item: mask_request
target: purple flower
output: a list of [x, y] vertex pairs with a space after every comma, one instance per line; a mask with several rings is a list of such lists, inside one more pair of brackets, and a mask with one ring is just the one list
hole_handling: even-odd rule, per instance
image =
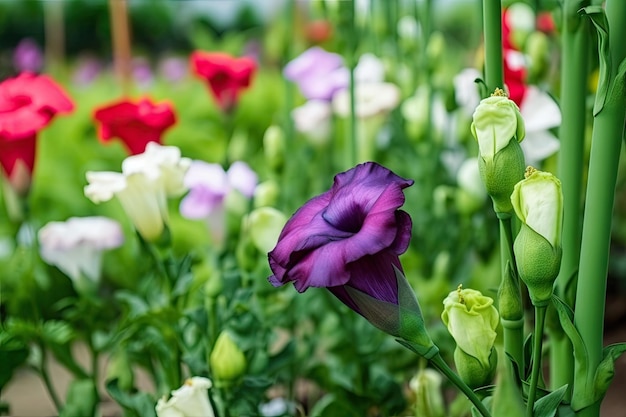
[[328, 52], [319, 47], [312, 47], [287, 64], [284, 70], [284, 75], [287, 79], [296, 83], [304, 97], [310, 100], [314, 99], [330, 101], [337, 91], [341, 90], [347, 87], [349, 83], [349, 72], [347, 68], [343, 66], [343, 60], [341, 56], [337, 54]]
[[16, 47], [13, 54], [13, 60], [14, 66], [18, 72], [38, 72], [42, 69], [44, 60], [43, 54], [38, 44], [33, 40], [29, 38], [26, 38], [19, 42], [19, 43]]
[[277, 246], [268, 254], [270, 266], [274, 274], [268, 278], [272, 285], [279, 286], [291, 281], [300, 293], [311, 287], [326, 287], [338, 298], [352, 309], [370, 319], [370, 313], [364, 310], [362, 300], [354, 300], [359, 291], [374, 299], [395, 305], [399, 304], [398, 282], [395, 269], [402, 270], [398, 255], [406, 251], [410, 241], [412, 222], [410, 216], [400, 209], [405, 200], [403, 189], [413, 184], [412, 180], [402, 178], [382, 166], [372, 162], [368, 162], [336, 176], [332, 189], [310, 200], [294, 214], [285, 226], [279, 237]]
[[159, 63], [158, 67], [159, 73], [164, 79], [170, 82], [176, 83], [182, 81], [187, 75], [189, 71], [187, 61], [186, 59], [171, 56], [162, 59]]

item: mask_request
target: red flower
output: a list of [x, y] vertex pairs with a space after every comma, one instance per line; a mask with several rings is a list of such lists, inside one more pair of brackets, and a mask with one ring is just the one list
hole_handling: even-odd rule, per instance
[[165, 130], [176, 123], [176, 116], [171, 103], [165, 102], [155, 104], [147, 98], [143, 98], [136, 103], [130, 100], [126, 99], [95, 109], [94, 118], [101, 123], [98, 130], [99, 137], [104, 142], [116, 137], [121, 139], [131, 155], [143, 153], [148, 142], [155, 142], [161, 144], [161, 136]]
[[9, 180], [18, 193], [25, 194], [30, 185], [30, 180], [34, 168], [37, 133], [51, 122], [56, 113], [63, 113], [72, 111], [74, 107], [73, 103], [63, 90], [49, 77], [44, 75], [40, 76], [30, 73], [23, 73], [16, 77], [8, 79], [0, 84], [0, 163]]
[[222, 110], [227, 111], [231, 110], [237, 103], [240, 92], [249, 86], [253, 75], [256, 69], [256, 62], [251, 58], [247, 57], [235, 58], [225, 53], [217, 52], [207, 52], [197, 51], [192, 54], [190, 59], [193, 70], [199, 77], [206, 79], [211, 90], [218, 104]]

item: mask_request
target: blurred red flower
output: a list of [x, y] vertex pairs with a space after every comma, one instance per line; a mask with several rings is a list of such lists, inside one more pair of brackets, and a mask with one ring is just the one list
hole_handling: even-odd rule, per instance
[[190, 60], [192, 68], [195, 74], [206, 80], [220, 108], [224, 111], [231, 111], [237, 103], [240, 92], [250, 86], [251, 80], [256, 68], [256, 63], [251, 57], [243, 57], [237, 58], [221, 52], [212, 52], [196, 51], [192, 53]]
[[93, 117], [100, 125], [98, 131], [99, 138], [105, 142], [113, 138], [120, 138], [131, 155], [143, 153], [148, 143], [153, 142], [161, 144], [161, 136], [165, 130], [176, 123], [176, 117], [172, 104], [168, 102], [154, 103], [147, 98], [143, 98], [136, 102], [128, 99], [124, 99], [101, 107], [94, 110]]
[[58, 84], [46, 75], [37, 75], [27, 72], [0, 82], [0, 162], [14, 189], [21, 194], [25, 194], [29, 188], [35, 161], [36, 141], [37, 133], [51, 122], [52, 118], [58, 113], [65, 113], [74, 110], [74, 104]]
[[516, 47], [512, 41], [511, 30], [507, 16], [507, 9], [504, 9], [502, 15], [502, 39], [503, 45], [504, 77], [504, 81], [507, 87], [509, 98], [515, 102], [520, 107], [526, 91], [526, 71], [523, 53]]

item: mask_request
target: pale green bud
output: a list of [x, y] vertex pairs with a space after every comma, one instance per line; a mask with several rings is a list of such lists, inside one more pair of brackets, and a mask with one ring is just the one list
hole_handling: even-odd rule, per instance
[[263, 139], [263, 147], [266, 160], [270, 167], [275, 170], [280, 170], [284, 163], [285, 141], [283, 130], [279, 126], [273, 125], [266, 129]]
[[489, 385], [494, 378], [497, 366], [497, 353], [496, 349], [492, 347], [489, 355], [487, 364], [483, 363], [473, 356], [468, 354], [457, 346], [454, 352], [454, 360], [457, 372], [461, 378], [470, 388], [474, 389]]
[[254, 244], [261, 253], [266, 253], [272, 250], [276, 245], [279, 236], [287, 220], [286, 215], [277, 209], [270, 207], [262, 207], [252, 211], [247, 218], [247, 229]]
[[213, 376], [217, 385], [230, 385], [242, 377], [246, 371], [247, 365], [247, 361], [243, 352], [238, 346], [227, 331], [222, 331], [218, 337], [209, 358], [209, 361]]
[[463, 289], [460, 284], [458, 289], [450, 293], [443, 301], [444, 309], [441, 317], [459, 348], [469, 355], [477, 359], [483, 368], [490, 368], [490, 358], [496, 337], [496, 331], [499, 321], [498, 311], [493, 305], [493, 298], [482, 295], [480, 291], [469, 289]]
[[221, 294], [224, 287], [223, 278], [219, 269], [207, 262], [206, 262], [192, 266], [192, 273], [195, 281], [204, 285], [204, 291], [206, 296], [210, 298], [215, 298]]
[[254, 192], [254, 208], [257, 208], [267, 206], [275, 206], [278, 200], [280, 194], [280, 190], [279, 186], [277, 182], [273, 180], [268, 180], [258, 184]]
[[470, 214], [482, 207], [487, 196], [485, 186], [481, 179], [478, 158], [467, 158], [462, 164], [457, 174], [457, 183], [459, 187], [456, 193], [455, 198], [457, 208], [461, 213]]
[[549, 57], [549, 41], [547, 36], [543, 32], [533, 31], [527, 38], [525, 47], [527, 55], [529, 56], [529, 71], [534, 78], [540, 77], [547, 69]]
[[525, 132], [524, 123], [517, 105], [506, 97], [502, 91], [498, 89], [491, 97], [482, 100], [474, 113], [471, 128], [473, 136], [477, 139], [479, 147], [479, 172], [488, 193], [492, 197], [495, 213], [510, 215], [512, 209], [510, 197], [516, 183], [523, 178], [524, 166], [524, 155], [519, 143], [524, 138]]
[[430, 368], [421, 369], [409, 382], [409, 386], [415, 397], [415, 415], [422, 417], [445, 417], [445, 411], [444, 400], [441, 387], [442, 383], [442, 377], [440, 373]]
[[562, 253], [561, 242], [561, 237], [563, 210], [563, 199], [560, 181], [552, 173], [538, 171], [529, 166], [526, 173], [526, 178], [517, 184], [511, 197], [512, 203], [516, 214], [523, 224], [514, 242], [514, 251], [520, 277], [526, 284], [529, 290], [529, 294], [534, 305], [547, 305], [551, 298], [554, 282], [559, 272]]
[[522, 319], [524, 312], [518, 280], [511, 268], [511, 264], [507, 262], [498, 292], [498, 309], [501, 319], [512, 322], [516, 322]]
[[133, 389], [134, 385], [134, 374], [129, 361], [128, 354], [123, 350], [121, 349], [111, 354], [108, 361], [106, 370], [107, 380], [118, 379], [118, 386], [125, 391], [129, 391]]

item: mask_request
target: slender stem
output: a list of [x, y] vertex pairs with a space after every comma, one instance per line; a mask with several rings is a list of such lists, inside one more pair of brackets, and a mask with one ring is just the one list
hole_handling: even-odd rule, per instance
[[[502, 320], [505, 352], [508, 353], [517, 362], [518, 366], [524, 366], [523, 343], [524, 343], [523, 312], [519, 317], [509, 317], [505, 320]], [[513, 243], [512, 224], [511, 217], [506, 217], [502, 216], [499, 220], [500, 229], [501, 271], [503, 279], [505, 279], [504, 274], [509, 273], [506, 271], [507, 263], [513, 272], [515, 277], [517, 276], [517, 269], [513, 249]], [[521, 299], [521, 293], [518, 298]]]
[[[576, 272], [580, 258], [581, 214], [582, 173], [586, 121], [587, 65], [589, 50], [589, 22], [577, 14], [574, 16], [564, 15], [562, 35], [561, 100], [562, 122], [559, 133], [561, 144], [559, 153], [558, 172], [562, 186], [564, 210], [562, 240], [563, 254], [560, 272], [556, 282], [555, 294], [572, 307], [574, 301], [566, 292], [568, 284]], [[566, 397], [571, 395], [571, 386], [574, 375], [573, 356], [571, 342], [560, 331], [558, 335], [552, 332], [550, 353], [551, 357], [550, 375], [551, 387], [555, 389], [566, 384], [570, 387]], [[571, 4], [579, 0], [565, 0], [563, 8], [564, 12], [577, 10]]]
[[533, 417], [533, 409], [536, 398], [537, 388], [540, 375], [542, 371], [541, 365], [542, 361], [542, 351], [543, 333], [547, 308], [546, 306], [535, 306], [535, 328], [533, 338], [532, 366], [531, 377], [526, 413], [526, 417]]
[[63, 405], [51, 381], [47, 368], [47, 355], [45, 347], [42, 342], [39, 346], [41, 353], [41, 358], [40, 365], [39, 369], [38, 369], [46, 388], [53, 402], [57, 412], [62, 411]]
[[504, 84], [503, 79], [503, 63], [501, 18], [501, 0], [483, 0], [483, 30], [485, 46], [485, 75], [488, 91], [493, 92], [496, 87], [502, 88]]
[[454, 373], [443, 359], [439, 352], [435, 356], [429, 359], [432, 365], [436, 368], [454, 384], [458, 389], [462, 391], [484, 417], [491, 417], [490, 413], [485, 406], [468, 385], [466, 385], [456, 373]]
[[[580, 265], [574, 321], [587, 350], [590, 370], [595, 370], [602, 359], [603, 339], [603, 328], [611, 229], [611, 223], [619, 158], [623, 139], [626, 114], [626, 95], [616, 89], [609, 88], [607, 99], [602, 110], [595, 116], [594, 120], [582, 238]], [[609, 40], [616, 40], [610, 44], [611, 71], [608, 75], [607, 81], [613, 83], [617, 75], [618, 66], [626, 57], [626, 50], [620, 40], [626, 38], [626, 3], [622, 0], [607, 0], [605, 9], [609, 27]], [[600, 402], [578, 412], [577, 416], [598, 417]]]

